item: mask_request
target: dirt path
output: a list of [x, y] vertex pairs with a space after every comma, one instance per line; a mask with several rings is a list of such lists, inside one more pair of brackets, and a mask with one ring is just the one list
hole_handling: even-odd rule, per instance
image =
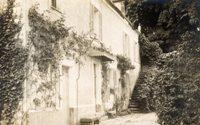
[[146, 114], [134, 114], [121, 117], [120, 117], [113, 119], [106, 120], [101, 122], [100, 125], [158, 125], [160, 124], [156, 123], [157, 119], [157, 117], [155, 113], [150, 113]]

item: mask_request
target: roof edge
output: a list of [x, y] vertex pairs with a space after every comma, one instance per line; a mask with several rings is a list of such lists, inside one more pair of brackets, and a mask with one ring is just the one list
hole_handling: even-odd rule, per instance
[[114, 5], [114, 3], [109, 0], [103, 0], [111, 6], [109, 7], [111, 7], [125, 20], [126, 20], [133, 30], [135, 30], [132, 26], [131, 22], [127, 19], [125, 15]]

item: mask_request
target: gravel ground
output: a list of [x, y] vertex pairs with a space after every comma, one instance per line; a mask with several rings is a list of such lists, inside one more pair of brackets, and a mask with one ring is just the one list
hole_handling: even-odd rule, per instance
[[106, 121], [101, 121], [100, 125], [158, 125], [160, 124], [156, 123], [157, 119], [157, 117], [155, 113], [150, 113], [146, 114], [135, 114], [119, 117], [114, 119], [104, 120]]

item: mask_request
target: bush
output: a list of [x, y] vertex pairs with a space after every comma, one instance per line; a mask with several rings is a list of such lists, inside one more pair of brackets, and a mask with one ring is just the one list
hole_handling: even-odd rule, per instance
[[28, 50], [22, 47], [21, 42], [21, 41], [17, 36], [21, 30], [21, 26], [20, 23], [14, 21], [17, 17], [13, 14], [14, 0], [7, 0], [7, 7], [1, 12], [0, 13], [0, 96], [0, 121], [3, 120], [7, 121], [7, 124], [13, 124], [14, 120], [14, 116], [15, 114], [18, 110], [19, 102], [22, 100], [23, 96], [23, 85], [25, 78], [25, 69], [24, 67], [27, 60], [28, 54]]
[[[140, 2], [136, 3], [130, 3], [137, 5], [132, 5], [137, 7], [137, 11], [133, 12], [129, 10], [132, 15], [128, 15], [129, 17], [133, 16], [139, 18], [135, 20], [138, 20], [142, 27], [142, 33], [146, 36], [140, 39], [141, 53], [141, 61], [143, 66], [147, 66], [147, 71], [142, 70], [143, 75], [141, 77], [141, 86], [138, 91], [140, 92], [140, 100], [144, 99], [147, 104], [147, 108], [153, 108], [157, 114], [161, 125], [196, 125], [200, 124], [200, 105], [199, 101], [200, 91], [200, 87], [199, 83], [200, 79], [199, 75], [200, 67], [200, 57], [199, 59], [200, 51], [200, 33], [198, 30], [200, 26], [200, 0], [187, 1], [189, 0], [177, 0], [173, 1], [171, 0], [167, 3], [162, 5], [149, 3], [148, 4]], [[152, 67], [156, 67], [158, 70], [158, 72], [152, 75]], [[160, 48], [163, 53], [156, 53], [155, 48]], [[157, 43], [157, 47], [153, 47], [153, 43]], [[138, 16], [134, 16], [136, 12]], [[141, 42], [145, 40], [146, 42]]]

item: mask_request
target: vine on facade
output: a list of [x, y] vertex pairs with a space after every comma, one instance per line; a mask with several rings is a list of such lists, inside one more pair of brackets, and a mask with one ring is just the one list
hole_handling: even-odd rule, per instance
[[119, 105], [118, 107], [120, 107], [119, 113], [120, 115], [120, 113], [124, 108], [125, 106], [126, 108], [126, 102], [130, 101], [127, 99], [129, 99], [129, 95], [127, 95], [127, 92], [130, 86], [129, 87], [129, 83], [130, 81], [128, 79], [129, 75], [127, 73], [128, 70], [133, 70], [135, 68], [132, 64], [130, 59], [122, 55], [117, 55], [117, 60], [118, 62], [117, 67], [120, 71], [120, 81], [122, 89], [122, 93]]
[[134, 67], [131, 63], [131, 60], [130, 59], [125, 57], [121, 55], [117, 55], [118, 64], [117, 65], [118, 69], [122, 70], [121, 71], [121, 75], [124, 75], [128, 69], [129, 70], [134, 69]]
[[37, 6], [33, 6], [29, 11], [29, 24], [31, 28], [31, 30], [29, 34], [29, 38], [35, 49], [34, 60], [34, 61], [38, 63], [39, 68], [42, 71], [47, 69], [48, 64], [52, 64], [54, 66], [64, 57], [73, 57], [78, 62], [80, 62], [80, 57], [88, 54], [88, 53], [91, 48], [107, 52], [107, 50], [102, 44], [101, 47], [94, 47], [92, 46], [93, 42], [97, 39], [86, 34], [80, 35], [71, 30], [71, 28], [65, 26], [65, 20], [62, 18], [58, 20], [54, 21], [51, 21], [50, 17], [45, 16], [45, 13], [41, 14], [37, 12]]
[[106, 62], [102, 62], [102, 81], [103, 79], [102, 84], [102, 92], [101, 90], [102, 97], [102, 101], [105, 102], [106, 102], [107, 98], [106, 97], [107, 90], [109, 86], [108, 87], [109, 83], [108, 85], [109, 80], [108, 76], [109, 78], [108, 71], [108, 63]]
[[5, 124], [9, 124], [10, 125], [14, 124], [15, 118], [14, 120], [15, 114], [19, 109], [19, 104], [23, 97], [23, 82], [24, 84], [26, 70], [25, 69], [25, 65], [27, 61], [28, 54], [28, 50], [24, 48], [21, 44], [22, 43], [21, 38], [20, 40], [18, 36], [21, 29], [21, 24], [18, 22], [16, 22], [17, 16], [13, 14], [13, 11], [15, 0], [7, 0], [7, 5], [5, 9], [1, 10], [0, 15], [0, 68], [0, 104], [0, 121], [4, 121]]
[[69, 36], [69, 28], [66, 28], [63, 23], [65, 21], [62, 19], [55, 21], [50, 21], [46, 16], [46, 20], [44, 17], [45, 17], [44, 14], [39, 14], [37, 11], [37, 7], [33, 6], [29, 11], [29, 16], [28, 14], [29, 20], [29, 24], [31, 28], [31, 30], [29, 33], [29, 38], [35, 50], [35, 52], [33, 55], [34, 62], [38, 64], [38, 67], [39, 71], [43, 72], [47, 72], [48, 66], [51, 65], [54, 67], [58, 64], [58, 62], [62, 57], [60, 49], [61, 39], [65, 39], [64, 38]]
[[[30, 44], [33, 46], [33, 53], [32, 51], [33, 62], [36, 66], [42, 76], [43, 80], [37, 88], [36, 93], [42, 94], [44, 98], [39, 97], [35, 97], [33, 101], [36, 107], [41, 106], [43, 101], [47, 107], [55, 107], [56, 105], [54, 100], [52, 103], [53, 97], [55, 101], [56, 89], [56, 83], [58, 83], [59, 77], [59, 64], [62, 59], [66, 58], [70, 58], [74, 59], [77, 63], [82, 64], [83, 57], [88, 55], [91, 48], [96, 50], [103, 51], [108, 51], [101, 42], [99, 47], [94, 47], [92, 42], [99, 42], [95, 38], [88, 35], [87, 34], [79, 35], [71, 30], [71, 28], [65, 26], [65, 20], [62, 18], [53, 22], [48, 16], [45, 16], [46, 13], [40, 14], [37, 10], [37, 6], [33, 6], [29, 11], [29, 23], [31, 30], [29, 33]], [[39, 81], [37, 77], [34, 84], [38, 84]], [[48, 94], [44, 96], [45, 93], [50, 93]]]

